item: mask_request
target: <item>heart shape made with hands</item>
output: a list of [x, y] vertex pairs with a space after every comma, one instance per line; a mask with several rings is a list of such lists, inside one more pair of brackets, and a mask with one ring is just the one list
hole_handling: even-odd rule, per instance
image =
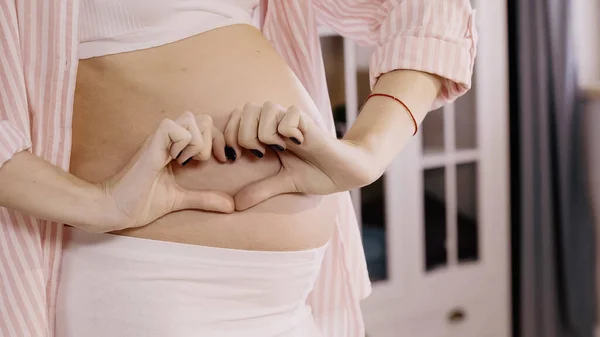
[[268, 149], [275, 151], [281, 163], [281, 168], [277, 174], [257, 181], [251, 182], [234, 195], [235, 210], [240, 211], [245, 210], [277, 195], [291, 193], [298, 193], [322, 195], [345, 191], [372, 183], [373, 177], [372, 161], [368, 153], [357, 144], [337, 138], [326, 130], [317, 112], [317, 118], [313, 118], [296, 106], [285, 108], [271, 102], [267, 102], [262, 105], [248, 104], [233, 111], [223, 133], [213, 130], [213, 153], [216, 159], [223, 163], [228, 161], [233, 162], [247, 150], [259, 159], [263, 157]]
[[[187, 112], [175, 120], [165, 119], [121, 171], [98, 186], [103, 212], [108, 220], [103, 220], [103, 225], [91, 230], [108, 231], [144, 226], [169, 213], [189, 209], [228, 213], [245, 210], [276, 195], [294, 193], [322, 195], [345, 191], [368, 184], [377, 177], [373, 170], [374, 165], [370, 153], [357, 144], [350, 141], [337, 139], [303, 111], [293, 106], [286, 109], [278, 105], [268, 102], [260, 106], [249, 104], [233, 111], [223, 133], [215, 128], [211, 117]], [[275, 150], [282, 168], [272, 176], [250, 183], [233, 196], [216, 190], [204, 189], [189, 189], [176, 183], [174, 172], [174, 161], [183, 167], [192, 160], [204, 162], [213, 156], [220, 162], [234, 161], [245, 151], [249, 151], [261, 160], [268, 147]]]

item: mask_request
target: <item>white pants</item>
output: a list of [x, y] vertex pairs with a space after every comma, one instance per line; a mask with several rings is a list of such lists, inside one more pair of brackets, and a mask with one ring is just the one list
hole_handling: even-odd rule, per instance
[[310, 309], [305, 303], [318, 273], [326, 247], [311, 250], [292, 252], [271, 252], [238, 250], [206, 247], [126, 237], [109, 234], [91, 234], [69, 227], [66, 233], [57, 304], [56, 337], [224, 337], [316, 337], [321, 336], [314, 324]]

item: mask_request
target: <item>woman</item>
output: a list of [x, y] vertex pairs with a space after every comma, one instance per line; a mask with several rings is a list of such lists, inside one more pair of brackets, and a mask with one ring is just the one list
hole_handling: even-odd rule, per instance
[[[316, 1], [263, 2], [264, 22], [256, 24], [258, 1], [188, 2], [144, 5], [143, 11], [131, 1], [91, 2], [50, 1], [40, 8], [32, 2], [2, 1], [2, 119], [0, 126], [0, 205], [7, 207], [2, 213], [1, 270], [4, 284], [0, 298], [1, 332], [9, 336], [52, 336], [55, 309], [58, 305], [57, 335], [192, 335], [249, 335], [360, 336], [363, 332], [358, 301], [369, 293], [364, 260], [347, 193], [335, 194], [374, 181], [415, 131], [428, 110], [468, 90], [476, 47], [469, 1]], [[373, 97], [365, 103], [359, 118], [343, 140], [333, 139], [331, 115], [325, 88], [315, 15], [333, 28], [362, 42], [379, 45], [372, 62], [373, 92], [390, 95]], [[67, 223], [63, 258], [63, 226], [37, 219]], [[293, 273], [294, 262], [304, 267], [297, 278]], [[263, 296], [245, 297], [242, 288]]]

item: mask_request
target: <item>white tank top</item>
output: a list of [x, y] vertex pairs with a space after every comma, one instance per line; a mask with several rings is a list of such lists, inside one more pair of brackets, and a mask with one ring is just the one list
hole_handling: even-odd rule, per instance
[[190, 37], [215, 28], [242, 23], [258, 26], [259, 16], [259, 0], [108, 0], [81, 0], [80, 5], [79, 28], [79, 41], [78, 56], [82, 59], [155, 47]]

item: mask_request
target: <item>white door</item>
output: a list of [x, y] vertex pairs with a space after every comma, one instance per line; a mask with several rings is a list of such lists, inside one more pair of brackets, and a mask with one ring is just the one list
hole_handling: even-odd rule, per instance
[[[508, 130], [508, 92], [506, 6], [505, 0], [476, 2], [479, 43], [472, 90], [454, 104], [430, 113], [419, 133], [388, 169], [383, 178], [371, 186], [352, 193], [362, 227], [364, 244], [373, 285], [373, 294], [363, 304], [368, 336], [373, 337], [489, 337], [508, 337], [510, 333], [510, 280]], [[358, 107], [368, 93], [367, 61], [370, 51], [323, 29], [323, 49], [332, 103], [341, 131], [354, 121]]]

